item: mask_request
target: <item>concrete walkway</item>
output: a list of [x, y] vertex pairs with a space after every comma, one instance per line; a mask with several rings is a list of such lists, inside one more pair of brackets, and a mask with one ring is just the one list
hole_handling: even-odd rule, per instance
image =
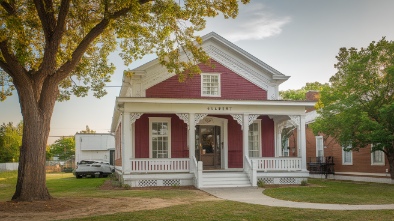
[[297, 208], [311, 209], [334, 210], [379, 210], [394, 209], [394, 204], [376, 205], [359, 205], [337, 204], [328, 204], [314, 203], [298, 202], [288, 201], [276, 199], [265, 195], [262, 193], [264, 189], [255, 187], [230, 187], [226, 188], [206, 188], [200, 189], [216, 197], [228, 200], [260, 205], [280, 207]]

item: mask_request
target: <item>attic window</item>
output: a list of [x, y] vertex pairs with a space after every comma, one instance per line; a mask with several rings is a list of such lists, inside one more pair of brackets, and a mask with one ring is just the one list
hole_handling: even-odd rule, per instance
[[201, 96], [220, 97], [221, 95], [220, 74], [216, 74], [209, 73], [211, 74], [201, 74]]

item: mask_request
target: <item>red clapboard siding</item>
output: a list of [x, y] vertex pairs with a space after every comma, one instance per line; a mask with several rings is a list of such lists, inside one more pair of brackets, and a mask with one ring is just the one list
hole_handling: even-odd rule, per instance
[[263, 119], [261, 121], [261, 127], [262, 135], [261, 133], [262, 145], [262, 157], [273, 157], [275, 156], [275, 152], [274, 148], [275, 144], [274, 135], [274, 121], [267, 116], [260, 116], [259, 119]]
[[179, 158], [188, 157], [187, 140], [187, 126], [177, 115], [173, 114], [143, 114], [135, 123], [135, 158], [149, 158], [149, 117], [171, 117], [171, 158]]
[[223, 116], [223, 118], [227, 118], [228, 120], [228, 167], [231, 168], [242, 168], [243, 166], [243, 139], [241, 127], [231, 116]]
[[146, 90], [146, 97], [157, 98], [194, 98], [217, 99], [226, 99], [249, 100], [267, 100], [267, 92], [237, 74], [214, 60], [212, 58], [211, 61], [214, 65], [214, 69], [201, 64], [199, 66], [203, 73], [221, 73], [221, 97], [201, 97], [201, 76], [196, 76], [181, 83], [178, 80], [178, 76], [174, 76]]

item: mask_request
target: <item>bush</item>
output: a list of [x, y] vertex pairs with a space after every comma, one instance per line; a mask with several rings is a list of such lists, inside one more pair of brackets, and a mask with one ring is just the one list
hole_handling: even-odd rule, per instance
[[265, 186], [265, 182], [262, 180], [258, 180], [257, 182], [257, 186], [261, 188]]

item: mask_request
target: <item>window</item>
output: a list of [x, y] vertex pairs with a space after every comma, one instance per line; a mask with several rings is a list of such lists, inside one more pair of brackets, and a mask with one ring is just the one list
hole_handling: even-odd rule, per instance
[[220, 74], [201, 74], [201, 96], [206, 96], [219, 97], [221, 96], [220, 79]]
[[290, 153], [289, 148], [289, 139], [286, 139], [284, 143], [281, 145], [283, 146], [282, 151], [282, 156], [287, 157], [289, 156], [289, 151]]
[[324, 156], [324, 150], [323, 137], [321, 136], [317, 136], [315, 137], [316, 139], [316, 157], [323, 158]]
[[[372, 152], [371, 153], [371, 165], [385, 165], [385, 163], [384, 152], [380, 150], [375, 150], [377, 151]], [[371, 145], [371, 151], [372, 151], [373, 147], [373, 145]]]
[[350, 146], [347, 147], [343, 147], [342, 152], [342, 164], [345, 165], [353, 165], [352, 158], [352, 151], [347, 149], [352, 147]]
[[249, 145], [249, 157], [261, 157], [261, 141], [260, 136], [261, 120], [259, 119], [257, 120], [255, 120], [249, 127], [248, 135]]
[[150, 144], [150, 158], [170, 158], [171, 156], [171, 119], [169, 118], [162, 118], [151, 117], [149, 118]]

